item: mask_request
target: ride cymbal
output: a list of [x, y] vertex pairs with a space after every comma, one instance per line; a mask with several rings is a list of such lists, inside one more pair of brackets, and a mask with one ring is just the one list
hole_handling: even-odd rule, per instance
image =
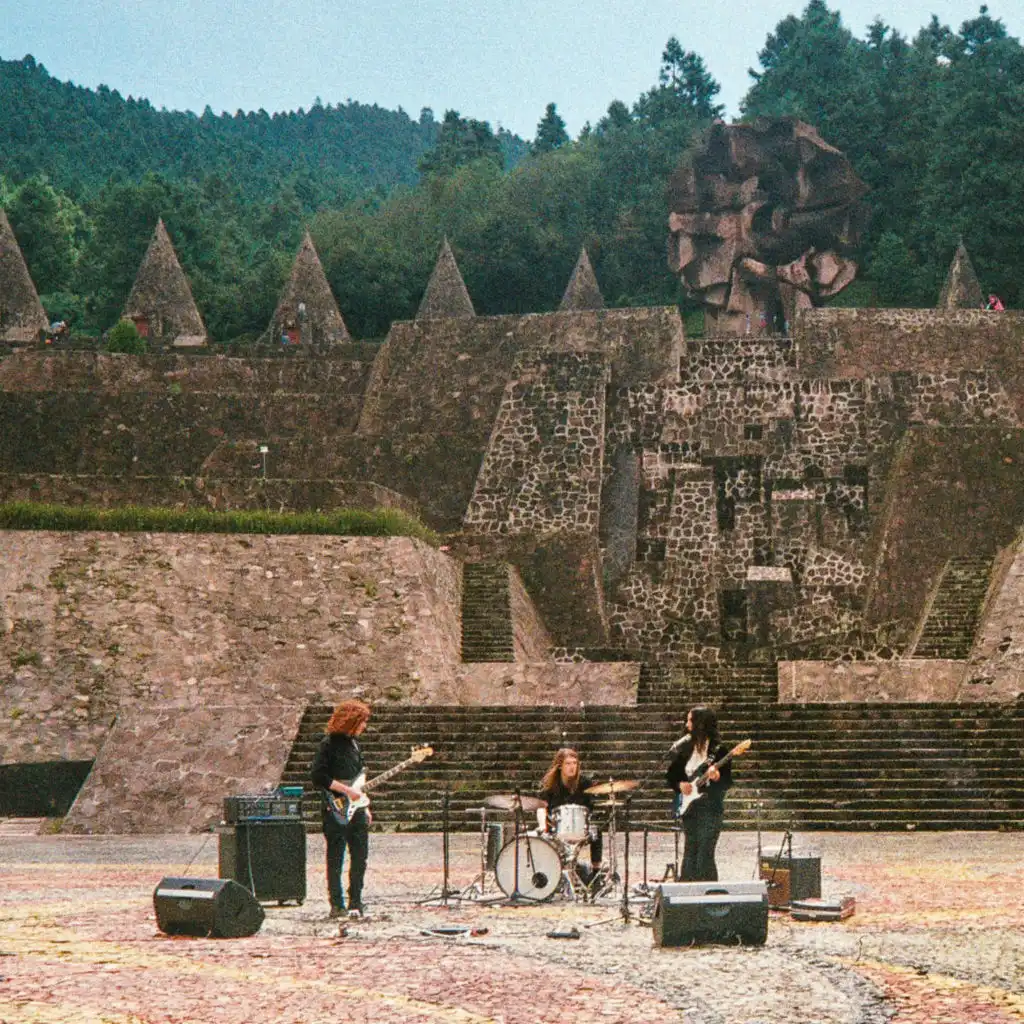
[[538, 798], [530, 796], [518, 796], [514, 794], [495, 794], [485, 798], [484, 803], [491, 808], [509, 811], [521, 810], [527, 813], [535, 811], [539, 808], [546, 806], [546, 802]]
[[591, 795], [606, 795], [616, 793], [628, 792], [638, 787], [640, 783], [635, 780], [617, 780], [594, 785], [587, 788], [584, 792]]

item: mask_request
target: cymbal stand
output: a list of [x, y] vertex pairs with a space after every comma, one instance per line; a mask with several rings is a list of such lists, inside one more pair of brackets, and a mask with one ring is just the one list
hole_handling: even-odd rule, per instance
[[487, 814], [488, 808], [484, 804], [477, 808], [473, 808], [472, 811], [479, 811], [480, 817], [480, 872], [467, 887], [460, 893], [463, 898], [473, 899], [485, 896], [486, 889], [488, 840], [487, 825]]
[[627, 795], [624, 800], [623, 814], [624, 824], [624, 870], [622, 892], [621, 913], [623, 921], [629, 923], [631, 915], [629, 905], [629, 861], [630, 827], [629, 813], [631, 796]]
[[513, 862], [514, 879], [513, 892], [499, 903], [504, 906], [519, 906], [537, 904], [537, 900], [521, 892], [519, 888], [520, 872], [520, 848], [519, 839], [521, 834], [525, 837], [526, 855], [526, 866], [530, 870], [532, 878], [534, 864], [532, 852], [531, 839], [529, 832], [522, 827], [522, 820], [523, 810], [519, 786], [515, 791], [515, 797], [514, 816], [515, 820]]
[[438, 903], [442, 906], [448, 907], [450, 898], [462, 898], [462, 894], [449, 886], [450, 850], [450, 788], [446, 787], [442, 800], [442, 885], [439, 895], [435, 896], [433, 891], [418, 904], [420, 905]]

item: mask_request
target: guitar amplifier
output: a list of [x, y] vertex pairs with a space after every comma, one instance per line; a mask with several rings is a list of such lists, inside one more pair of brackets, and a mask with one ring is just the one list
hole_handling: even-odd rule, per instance
[[[300, 787], [289, 787], [289, 791], [249, 795], [238, 795], [225, 797], [223, 803], [223, 823], [228, 824], [262, 821], [294, 821], [302, 819], [302, 795]], [[293, 788], [299, 790], [297, 795], [293, 792]]]
[[306, 880], [307, 846], [304, 822], [288, 820], [239, 822], [233, 828], [221, 830], [219, 838], [218, 874], [241, 884], [260, 901], [294, 901], [301, 905], [306, 897]]
[[821, 894], [821, 870], [820, 857], [802, 856], [787, 856], [777, 857], [762, 855], [759, 865], [759, 877], [767, 883], [769, 905], [774, 908], [789, 907], [793, 901], [809, 898], [819, 898]]
[[767, 939], [768, 917], [768, 903], [767, 888], [764, 882], [698, 882], [694, 883], [661, 883], [656, 893], [653, 921], [654, 942], [658, 946], [680, 946], [708, 942], [740, 942], [746, 945], [763, 945]]

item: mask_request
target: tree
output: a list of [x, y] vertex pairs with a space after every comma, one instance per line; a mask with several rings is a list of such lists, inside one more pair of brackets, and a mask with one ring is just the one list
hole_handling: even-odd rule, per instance
[[33, 176], [18, 188], [8, 206], [8, 216], [34, 282], [40, 294], [67, 288], [76, 260], [78, 248], [76, 234], [84, 229], [84, 219], [81, 211], [71, 200], [57, 192], [44, 177]]
[[448, 110], [445, 114], [436, 144], [421, 157], [417, 166], [421, 176], [450, 174], [458, 168], [479, 159], [487, 160], [495, 164], [500, 170], [504, 165], [504, 159], [500, 143], [487, 122], [464, 118], [456, 110]]
[[108, 332], [106, 342], [106, 351], [114, 353], [121, 353], [138, 355], [145, 354], [147, 346], [145, 340], [140, 336], [135, 324], [131, 320], [121, 319]]
[[532, 147], [533, 153], [541, 153], [550, 152], [566, 144], [569, 140], [564, 120], [558, 115], [555, 103], [549, 103], [546, 108], [544, 116], [538, 124], [536, 133], [536, 137]]
[[684, 51], [678, 40], [673, 36], [667, 41], [659, 71], [659, 85], [692, 111], [699, 120], [711, 120], [721, 116], [725, 109], [722, 105], [713, 103], [714, 97], [720, 93], [720, 85], [709, 73], [702, 58], [692, 51]]

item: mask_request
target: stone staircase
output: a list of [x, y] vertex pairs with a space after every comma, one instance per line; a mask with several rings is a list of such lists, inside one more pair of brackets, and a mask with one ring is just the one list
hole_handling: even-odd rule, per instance
[[969, 657], [979, 623], [988, 586], [992, 559], [962, 557], [950, 559], [944, 569], [913, 652], [914, 658], [965, 660]]
[[642, 662], [638, 687], [638, 704], [670, 705], [681, 709], [684, 719], [687, 708], [699, 703], [707, 704], [718, 709], [757, 706], [767, 703], [775, 704], [778, 697], [778, 674], [776, 665], [741, 665], [727, 664], [675, 665], [664, 662]]
[[509, 576], [508, 566], [504, 563], [465, 563], [463, 567], [462, 605], [461, 614], [462, 631], [461, 654], [463, 662], [514, 662], [514, 647]]
[[[807, 830], [1009, 829], [1024, 828], [1024, 705], [938, 704], [792, 705], [736, 701], [719, 705], [722, 736], [729, 744], [751, 737], [752, 749], [736, 762], [735, 784], [726, 802], [728, 827]], [[585, 771], [600, 781], [610, 777], [647, 780], [631, 800], [632, 827], [671, 828], [670, 795], [662, 783], [669, 747], [681, 734], [689, 701], [634, 706], [539, 707], [377, 706], [363, 742], [370, 777], [406, 758], [412, 747], [429, 742], [435, 749], [434, 757], [397, 775], [375, 793], [375, 824], [384, 830], [437, 831], [441, 827], [443, 797], [448, 792], [452, 830], [479, 829], [479, 806], [489, 793], [534, 792], [557, 747], [569, 745], [581, 750]], [[331, 709], [325, 705], [310, 705], [303, 719], [281, 784], [307, 786], [304, 808], [308, 829], [319, 829], [319, 798], [308, 790], [309, 765]]]

